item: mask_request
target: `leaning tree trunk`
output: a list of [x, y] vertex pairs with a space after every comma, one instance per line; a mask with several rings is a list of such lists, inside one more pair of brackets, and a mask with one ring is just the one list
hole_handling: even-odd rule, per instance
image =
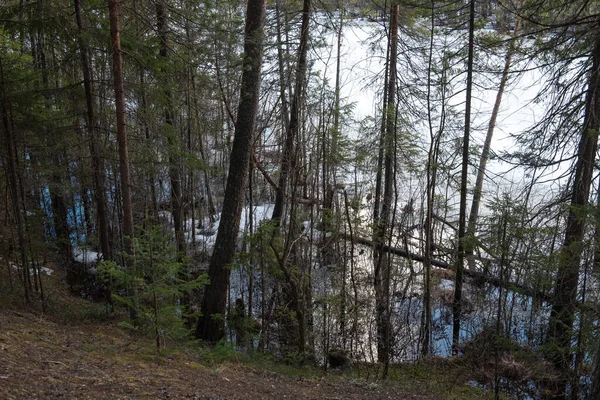
[[470, 0], [469, 30], [468, 52], [467, 67], [467, 80], [465, 114], [465, 122], [462, 155], [462, 162], [459, 215], [458, 246], [456, 265], [455, 288], [453, 302], [453, 325], [452, 348], [452, 354], [457, 356], [459, 342], [461, 317], [462, 315], [462, 295], [463, 275], [465, 252], [467, 186], [469, 149], [470, 130], [473, 66], [474, 38], [475, 0]]
[[[502, 74], [486, 135], [479, 164], [473, 195], [466, 233], [468, 238], [465, 248], [465, 254], [470, 265], [474, 262], [472, 255], [474, 250], [475, 242], [475, 234], [480, 205], [482, 194], [483, 182], [487, 164], [489, 157], [492, 139], [504, 92], [508, 79], [512, 60], [515, 50], [515, 42], [520, 26], [520, 19], [517, 18], [510, 43], [505, 58], [505, 62]], [[472, 264], [469, 268], [473, 269]]]
[[387, 96], [388, 102], [384, 111], [386, 122], [386, 127], [384, 141], [384, 158], [383, 162], [384, 182], [381, 215], [376, 222], [375, 243], [375, 256], [374, 280], [376, 311], [377, 339], [377, 351], [378, 361], [384, 365], [384, 379], [389, 364], [390, 348], [389, 292], [390, 269], [389, 254], [384, 251], [385, 238], [389, 235], [391, 229], [390, 220], [393, 208], [394, 174], [394, 157], [396, 101], [398, 29], [399, 5], [392, 5], [390, 18], [389, 63], [389, 78], [387, 90]]
[[243, 71], [237, 118], [221, 219], [208, 273], [210, 281], [203, 298], [201, 309], [202, 314], [197, 325], [196, 336], [200, 339], [215, 343], [224, 337], [224, 318], [230, 274], [229, 266], [235, 252], [248, 172], [254, 134], [254, 126], [258, 108], [263, 46], [263, 31], [265, 12], [265, 0], [249, 0], [246, 14]]
[[[598, 144], [598, 127], [600, 123], [600, 38], [597, 37], [591, 58], [592, 63], [586, 100], [584, 122], [578, 150], [576, 166], [568, 217], [565, 237], [561, 252], [555, 286], [555, 295], [553, 299], [548, 332], [548, 342], [550, 350], [548, 356], [558, 370], [563, 373], [563, 378], [556, 389], [557, 395], [562, 395], [566, 390], [572, 358], [571, 347], [572, 332], [575, 316], [579, 278], [579, 269], [581, 257], [585, 224], [585, 208], [588, 204], [588, 200]], [[594, 381], [597, 388], [599, 382]], [[600, 378], [595, 376], [595, 380]]]

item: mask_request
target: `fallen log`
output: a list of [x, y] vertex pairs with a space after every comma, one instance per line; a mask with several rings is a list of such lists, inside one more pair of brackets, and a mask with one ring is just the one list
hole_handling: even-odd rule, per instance
[[[526, 285], [515, 282], [507, 281], [478, 271], [468, 270], [463, 270], [464, 275], [470, 278], [490, 284], [495, 287], [501, 287], [510, 290], [516, 291], [524, 295], [530, 296], [548, 302], [551, 300], [551, 296], [543, 291], [537, 290]], [[420, 254], [408, 251], [394, 246], [384, 245], [383, 251], [411, 260], [423, 263], [425, 258]], [[373, 248], [374, 244], [372, 240], [362, 237], [354, 235], [353, 238], [345, 234], [340, 234], [341, 238], [349, 241], [353, 239], [354, 243], [361, 244]], [[454, 270], [453, 266], [441, 260], [431, 259], [431, 265], [438, 268], [449, 270]]]

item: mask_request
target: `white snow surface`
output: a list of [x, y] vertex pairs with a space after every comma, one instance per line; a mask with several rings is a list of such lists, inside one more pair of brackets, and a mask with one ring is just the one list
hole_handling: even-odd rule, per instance
[[[185, 237], [187, 243], [195, 242], [199, 249], [206, 251], [210, 253], [215, 245], [220, 219], [216, 219], [212, 224], [207, 216], [198, 226], [195, 237], [192, 237], [192, 233], [187, 228], [192, 226], [192, 220], [187, 220], [185, 224], [186, 228]], [[252, 231], [256, 231], [262, 221], [270, 219], [274, 208], [274, 204], [265, 204], [252, 207], [252, 222]], [[241, 214], [238, 240], [242, 239], [244, 232], [250, 232], [250, 207], [244, 207]]]
[[98, 263], [98, 262], [102, 257], [101, 253], [83, 248], [82, 247], [74, 246], [72, 250], [73, 259], [76, 261], [86, 265]]
[[440, 283], [439, 284], [439, 288], [443, 290], [447, 290], [452, 291], [454, 290], [454, 281], [447, 279], [441, 279]]
[[[50, 268], [42, 266], [39, 267], [41, 273], [45, 275], [51, 275], [55, 271]], [[18, 272], [19, 272], [23, 269], [21, 267], [13, 263], [9, 263], [12, 268], [12, 269]], [[34, 275], [35, 271], [31, 266], [30, 269], [30, 275]]]

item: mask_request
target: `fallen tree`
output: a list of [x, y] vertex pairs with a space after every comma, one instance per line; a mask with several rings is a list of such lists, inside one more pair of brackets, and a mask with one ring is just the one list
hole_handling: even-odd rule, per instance
[[[495, 287], [501, 287], [506, 289], [515, 291], [528, 296], [545, 301], [550, 301], [551, 296], [544, 291], [538, 290], [517, 282], [513, 282], [483, 273], [483, 272], [467, 269], [463, 271], [465, 276], [491, 285]], [[416, 253], [400, 248], [384, 244], [382, 249], [386, 252], [411, 260], [423, 263], [424, 257], [420, 254]], [[373, 241], [369, 239], [354, 235], [351, 239], [350, 235], [340, 233], [340, 237], [345, 240], [352, 241], [357, 244], [373, 247], [374, 245]], [[431, 259], [431, 265], [441, 269], [454, 270], [451, 264], [441, 260]]]

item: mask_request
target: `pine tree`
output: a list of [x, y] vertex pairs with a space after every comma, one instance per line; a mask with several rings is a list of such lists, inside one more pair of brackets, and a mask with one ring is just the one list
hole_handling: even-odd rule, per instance
[[200, 339], [215, 343], [224, 338], [224, 318], [230, 274], [229, 266], [235, 252], [250, 160], [256, 115], [258, 108], [263, 48], [263, 30], [265, 14], [265, 0], [248, 0], [246, 18], [242, 83], [229, 171], [220, 223], [208, 273], [210, 282], [203, 297], [201, 311], [202, 315], [198, 322], [196, 336]]

